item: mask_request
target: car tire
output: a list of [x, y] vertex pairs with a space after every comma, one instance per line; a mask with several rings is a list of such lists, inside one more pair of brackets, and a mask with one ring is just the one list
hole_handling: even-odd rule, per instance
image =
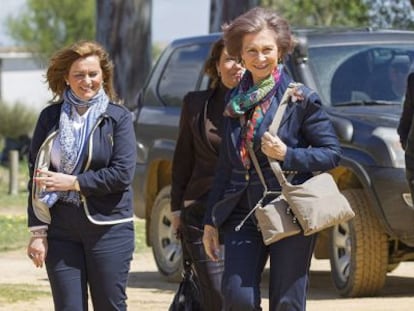
[[157, 196], [151, 212], [150, 235], [150, 240], [155, 261], [158, 269], [162, 276], [166, 278], [168, 281], [175, 282], [181, 281], [183, 268], [182, 259], [182, 250], [180, 241], [175, 236], [172, 226], [172, 214], [170, 208], [170, 195], [171, 187], [167, 186], [162, 189]]
[[331, 274], [336, 288], [342, 296], [347, 297], [375, 296], [383, 287], [388, 269], [388, 247], [387, 236], [383, 231], [379, 222], [363, 190], [357, 189], [353, 189], [343, 191], [355, 213], [355, 217], [351, 221], [332, 227], [330, 234], [330, 254]]

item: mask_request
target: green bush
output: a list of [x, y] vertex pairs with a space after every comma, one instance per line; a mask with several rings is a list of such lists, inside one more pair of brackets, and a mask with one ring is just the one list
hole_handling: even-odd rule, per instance
[[37, 112], [23, 104], [19, 102], [14, 103], [16, 104], [11, 104], [0, 101], [0, 137], [7, 137], [16, 139], [23, 135], [29, 135], [33, 130], [38, 116]]

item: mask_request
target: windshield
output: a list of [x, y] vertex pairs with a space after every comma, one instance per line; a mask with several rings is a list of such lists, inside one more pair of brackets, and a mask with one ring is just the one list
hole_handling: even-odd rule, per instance
[[407, 78], [408, 74], [413, 71], [414, 49], [414, 45], [393, 44], [395, 45], [374, 45], [333, 46], [315, 47], [309, 49], [309, 57], [308, 61], [317, 85], [319, 93], [325, 103], [335, 106], [346, 104], [384, 102], [391, 103], [402, 103], [404, 98]]

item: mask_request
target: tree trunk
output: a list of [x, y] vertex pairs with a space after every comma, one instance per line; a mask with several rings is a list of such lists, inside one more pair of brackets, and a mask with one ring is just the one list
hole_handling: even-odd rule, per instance
[[244, 13], [250, 9], [259, 5], [259, 0], [211, 0], [210, 9], [210, 27], [209, 29], [210, 33], [215, 32], [220, 32], [222, 25], [231, 21], [235, 18]]
[[138, 91], [142, 87], [151, 68], [151, 51], [152, 47], [151, 26], [152, 0], [97, 0], [97, 29], [96, 40], [102, 44], [110, 54], [115, 66], [115, 82], [114, 80], [115, 88], [119, 96], [130, 109], [136, 107], [136, 96]]

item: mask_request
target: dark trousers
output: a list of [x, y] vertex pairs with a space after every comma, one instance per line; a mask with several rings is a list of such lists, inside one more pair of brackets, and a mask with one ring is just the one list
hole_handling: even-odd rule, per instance
[[406, 168], [406, 178], [412, 197], [414, 201], [414, 169], [410, 168]]
[[254, 226], [246, 226], [240, 231], [228, 230], [224, 231], [225, 259], [225, 265], [223, 279], [224, 310], [239, 311], [262, 310], [260, 306], [261, 299], [260, 290], [261, 276], [268, 257], [270, 255], [269, 296], [269, 311], [304, 311], [306, 307], [306, 297], [308, 288], [310, 263], [314, 247], [315, 236], [306, 237], [301, 234], [283, 239], [269, 246], [265, 246], [262, 240], [261, 234]]
[[209, 259], [204, 250], [202, 241], [203, 231], [203, 225], [204, 209], [203, 205], [199, 203], [196, 203], [184, 209], [181, 215], [181, 229], [183, 252], [184, 256], [188, 256], [192, 262], [195, 273], [196, 273], [201, 293], [201, 303], [204, 311], [218, 311], [222, 310], [221, 282], [224, 265], [223, 261], [214, 262]]
[[56, 311], [79, 311], [88, 310], [88, 284], [94, 310], [104, 311], [127, 310], [126, 301], [126, 285], [134, 248], [134, 227], [132, 222], [112, 225], [95, 225], [88, 220], [82, 207], [62, 205], [52, 207], [52, 221], [48, 231], [48, 251], [46, 261], [46, 265]]

